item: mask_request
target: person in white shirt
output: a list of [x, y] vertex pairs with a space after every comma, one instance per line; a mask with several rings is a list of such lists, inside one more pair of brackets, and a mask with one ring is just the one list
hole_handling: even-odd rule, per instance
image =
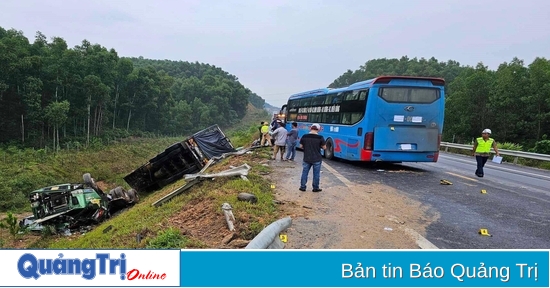
[[272, 139], [274, 139], [274, 143], [273, 158], [271, 159], [275, 160], [277, 156], [278, 152], [280, 152], [280, 158], [283, 162], [284, 158], [285, 148], [286, 146], [287, 132], [282, 122], [277, 122], [278, 126], [278, 128], [273, 131], [272, 135]]

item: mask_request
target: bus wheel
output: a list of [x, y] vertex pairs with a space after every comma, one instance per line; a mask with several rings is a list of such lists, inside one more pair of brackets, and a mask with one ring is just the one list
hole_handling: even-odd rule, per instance
[[325, 158], [330, 160], [334, 158], [333, 144], [332, 139], [328, 139], [326, 142], [326, 148], [324, 152]]

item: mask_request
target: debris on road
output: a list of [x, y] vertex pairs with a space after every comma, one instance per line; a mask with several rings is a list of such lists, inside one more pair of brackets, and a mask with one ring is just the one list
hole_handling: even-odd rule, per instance
[[447, 180], [443, 179], [441, 181], [440, 179], [440, 184], [443, 185], [453, 185], [453, 183]]
[[482, 194], [486, 194], [488, 192], [484, 189], [482, 189], [481, 192]]
[[384, 230], [387, 231], [393, 231], [393, 229], [389, 227], [385, 227]]

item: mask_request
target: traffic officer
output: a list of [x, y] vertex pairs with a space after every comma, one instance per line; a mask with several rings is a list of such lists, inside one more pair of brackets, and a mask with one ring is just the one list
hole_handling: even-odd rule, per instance
[[476, 158], [477, 164], [477, 169], [475, 173], [478, 177], [483, 177], [484, 173], [483, 169], [489, 157], [490, 153], [490, 149], [493, 148], [496, 154], [496, 156], [500, 156], [498, 150], [496, 141], [492, 138], [490, 138], [491, 133], [491, 129], [484, 129], [482, 132], [482, 137], [478, 137], [474, 143], [473, 148], [473, 154]]

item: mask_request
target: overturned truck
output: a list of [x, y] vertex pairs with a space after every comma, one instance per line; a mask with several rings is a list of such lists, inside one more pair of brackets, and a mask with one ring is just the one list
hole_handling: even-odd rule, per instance
[[173, 144], [140, 167], [124, 177], [124, 180], [134, 189], [141, 193], [155, 191], [182, 178], [186, 174], [191, 174], [199, 172], [207, 163], [211, 159], [229, 153], [236, 151], [228, 137], [222, 131], [217, 124], [200, 131], [180, 142]]
[[127, 191], [122, 187], [115, 188], [106, 193], [99, 188], [89, 173], [83, 174], [83, 183], [70, 183], [62, 184], [41, 188], [31, 192], [29, 196], [33, 215], [23, 219], [20, 223], [20, 227], [34, 231], [38, 231], [42, 230], [47, 226], [53, 226], [56, 231], [63, 230], [71, 230], [86, 225], [90, 225], [97, 224], [107, 218], [120, 211], [133, 205], [139, 201], [139, 197], [136, 190], [132, 189]]

